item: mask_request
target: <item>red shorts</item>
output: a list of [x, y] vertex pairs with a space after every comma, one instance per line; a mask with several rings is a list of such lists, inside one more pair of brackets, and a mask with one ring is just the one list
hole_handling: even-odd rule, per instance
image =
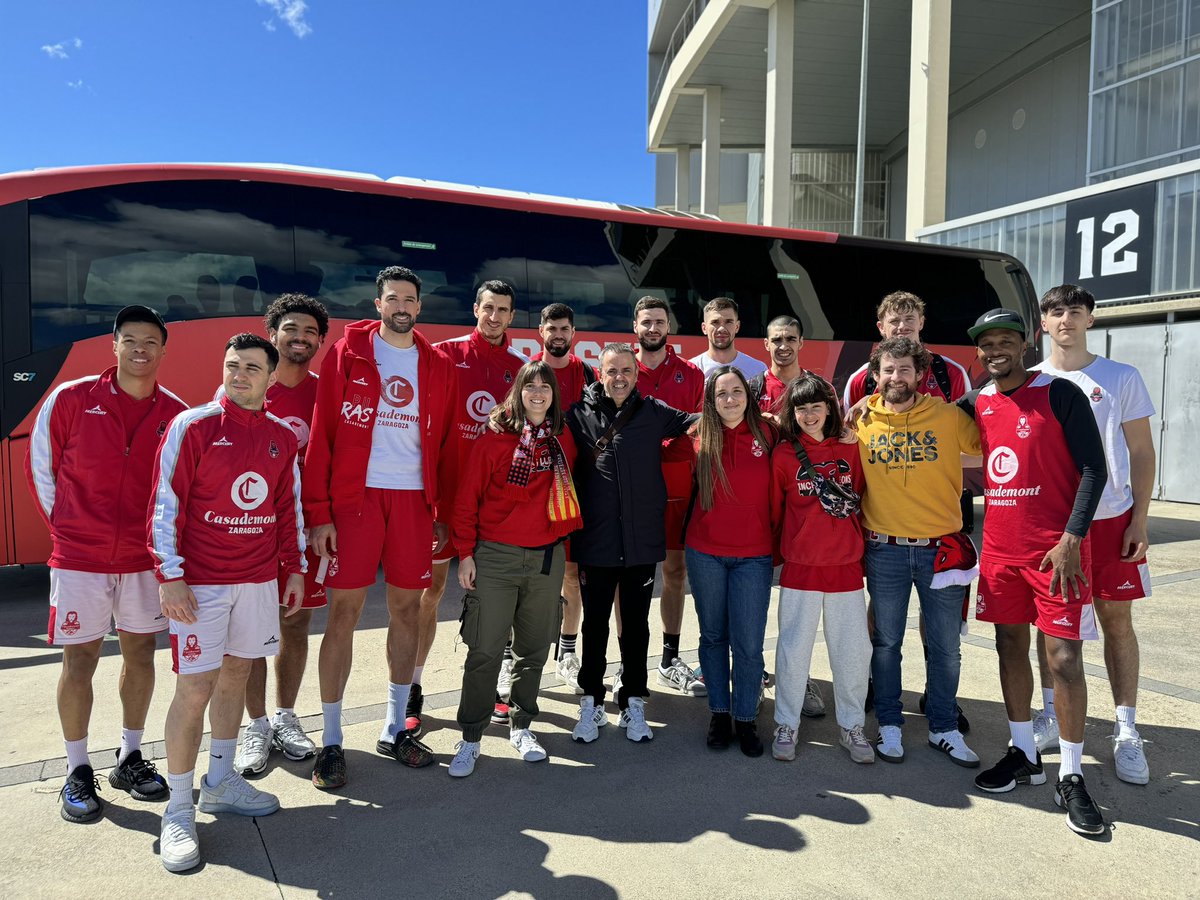
[[666, 535], [666, 549], [681, 551], [685, 548], [682, 538], [682, 531], [689, 501], [688, 498], [680, 499], [674, 499], [668, 498], [666, 505], [665, 523]]
[[433, 516], [422, 490], [399, 491], [366, 487], [362, 514], [358, 516], [334, 515], [338, 552], [329, 566], [325, 582], [327, 588], [352, 590], [372, 586], [375, 582], [378, 568], [382, 562], [385, 583], [401, 589], [423, 589], [430, 585], [432, 572]]
[[1089, 536], [1092, 547], [1091, 586], [1095, 598], [1108, 601], [1127, 601], [1151, 596], [1151, 580], [1145, 557], [1133, 562], [1121, 562], [1123, 550], [1122, 539], [1132, 519], [1132, 507], [1123, 514], [1109, 519], [1094, 520], [1089, 531]]
[[[976, 602], [976, 620], [997, 624], [1034, 624], [1043, 634], [1070, 640], [1097, 640], [1098, 635], [1090, 587], [1083, 585], [1081, 599], [1050, 594], [1052, 570], [1040, 571], [1033, 565], [1010, 565], [981, 559]], [[1084, 559], [1083, 571], [1088, 572], [1088, 560]]]
[[[316, 581], [321, 559], [316, 555], [311, 546], [306, 548], [305, 556], [307, 564], [307, 571], [304, 577], [304, 592], [301, 607], [305, 609], [314, 609], [326, 606], [327, 602], [325, 585]], [[281, 572], [278, 580], [281, 606], [284, 591], [288, 577], [286, 573]]]

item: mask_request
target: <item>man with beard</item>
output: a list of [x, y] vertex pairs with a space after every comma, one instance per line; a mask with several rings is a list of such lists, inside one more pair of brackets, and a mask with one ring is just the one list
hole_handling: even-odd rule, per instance
[[762, 374], [767, 368], [763, 362], [737, 350], [735, 346], [736, 336], [741, 329], [737, 303], [729, 297], [717, 297], [707, 303], [703, 309], [701, 329], [708, 339], [709, 349], [689, 361], [700, 368], [705, 374], [722, 365], [733, 365], [740, 370], [747, 380]]
[[1090, 577], [1090, 529], [1107, 477], [1104, 447], [1086, 395], [1070, 380], [1024, 369], [1025, 325], [1019, 313], [999, 308], [984, 314], [968, 332], [993, 383], [963, 399], [959, 406], [973, 413], [981, 434], [985, 466], [986, 515], [976, 608], [978, 620], [994, 623], [1001, 682], [1012, 743], [998, 764], [975, 778], [976, 787], [991, 793], [1009, 792], [1019, 784], [1044, 784], [1046, 779], [1036, 747], [1031, 712], [1033, 685], [1029, 625], [1033, 623], [1044, 637], [1060, 727], [1060, 764], [1054, 802], [1065, 809], [1068, 827], [1080, 834], [1100, 834], [1106, 829], [1103, 816], [1085, 787], [1080, 770], [1088, 700], [1081, 641], [1098, 638]]
[[979, 431], [971, 417], [958, 408], [918, 392], [930, 366], [930, 352], [912, 338], [887, 338], [875, 347], [868, 364], [881, 392], [868, 400], [867, 415], [857, 428], [866, 486], [861, 508], [866, 540], [864, 561], [867, 583], [874, 610], [872, 671], [880, 736], [877, 753], [884, 762], [902, 763], [901, 646], [906, 628], [910, 595], [916, 586], [928, 642], [927, 685], [928, 743], [960, 766], [977, 767], [980, 759], [966, 744], [959, 729], [956, 698], [960, 667], [960, 629], [963, 586], [934, 587], [935, 565], [941, 540], [961, 530], [958, 500], [962, 487], [961, 454], [980, 454]]
[[[251, 721], [244, 734], [234, 767], [245, 775], [263, 773], [272, 749], [280, 749], [289, 760], [303, 760], [316, 754], [316, 747], [301, 726], [294, 708], [306, 666], [312, 610], [327, 605], [324, 585], [315, 581], [320, 562], [309, 548], [302, 608], [288, 617], [283, 606], [280, 611], [279, 653], [274, 660], [277, 708], [274, 717], [268, 720], [266, 705], [267, 666], [264, 658], [252, 660], [246, 684], [246, 709]], [[317, 375], [311, 371], [311, 363], [328, 333], [328, 314], [323, 304], [303, 294], [282, 294], [266, 311], [264, 324], [268, 339], [280, 354], [275, 382], [266, 390], [266, 410], [287, 424], [297, 436], [300, 469], [303, 476], [303, 458], [310, 436], [318, 382]]]
[[[684, 608], [684, 588], [686, 573], [682, 536], [683, 526], [692, 486], [692, 456], [687, 436], [673, 439], [664, 445], [662, 470], [667, 492], [665, 525], [666, 555], [662, 565], [663, 584], [660, 611], [663, 633], [662, 653], [657, 682], [689, 696], [707, 696], [703, 680], [680, 657], [679, 647]], [[634, 333], [637, 339], [637, 388], [642, 397], [651, 397], [685, 413], [699, 413], [703, 404], [704, 374], [697, 366], [679, 357], [668, 343], [670, 332], [670, 308], [666, 300], [646, 295], [637, 302], [634, 312]], [[620, 689], [620, 672], [613, 691]]]
[[766, 371], [748, 380], [751, 393], [757, 400], [760, 409], [768, 419], [776, 421], [782, 404], [786, 386], [796, 378], [807, 373], [799, 366], [798, 355], [803, 345], [802, 326], [798, 320], [790, 316], [778, 316], [768, 324], [764, 345], [770, 359], [770, 365]]
[[[571, 351], [575, 333], [574, 313], [571, 307], [563, 303], [553, 303], [542, 309], [539, 333], [543, 342], [543, 351], [535, 355], [532, 359], [545, 361], [553, 371], [558, 382], [560, 402], [563, 413], [581, 399], [584, 389], [597, 380], [594, 370]], [[559, 638], [556, 672], [561, 682], [578, 693], [582, 693], [578, 680], [580, 662], [577, 650], [578, 634], [582, 611], [578, 564], [569, 558], [566, 562], [562, 587], [562, 596], [565, 601]]]
[[413, 768], [431, 764], [435, 757], [404, 724], [418, 648], [418, 619], [422, 591], [431, 584], [433, 555], [444, 546], [447, 534], [443, 509], [456, 476], [454, 421], [455, 383], [453, 362], [413, 328], [420, 312], [420, 277], [406, 267], [394, 266], [382, 270], [376, 278], [379, 321], [365, 320], [349, 325], [323, 361], [303, 484], [304, 507], [315, 552], [328, 561], [327, 586], [329, 613], [320, 651], [319, 670], [324, 726], [321, 749], [314, 764], [313, 785], [332, 790], [347, 782], [341, 723], [342, 702], [351, 667], [354, 631], [382, 560], [388, 609], [387, 660], [390, 674], [386, 720], [375, 750]]

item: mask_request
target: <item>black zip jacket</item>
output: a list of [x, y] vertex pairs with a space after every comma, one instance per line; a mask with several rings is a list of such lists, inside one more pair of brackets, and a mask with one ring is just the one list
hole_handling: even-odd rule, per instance
[[619, 411], [598, 382], [585, 388], [581, 400], [567, 411], [566, 420], [579, 451], [573, 474], [582, 510], [584, 526], [571, 537], [571, 558], [584, 566], [625, 567], [657, 563], [666, 558], [665, 525], [666, 490], [661, 469], [662, 442], [685, 432], [695, 416], [676, 410], [653, 398], [644, 398], [635, 388], [624, 404], [633, 408], [605, 451], [593, 462], [596, 446]]

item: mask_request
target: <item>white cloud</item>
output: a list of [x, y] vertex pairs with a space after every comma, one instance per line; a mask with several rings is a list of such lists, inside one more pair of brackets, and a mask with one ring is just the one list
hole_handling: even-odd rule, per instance
[[75, 81], [70, 81], [66, 82], [67, 86], [73, 89], [80, 89], [84, 87], [84, 83], [82, 79], [79, 79]]
[[67, 50], [68, 46], [77, 49], [82, 48], [83, 42], [80, 38], [76, 37], [53, 44], [42, 45], [40, 49], [44, 52], [52, 59], [65, 59], [69, 57]]
[[[307, 9], [307, 3], [302, 0], [255, 0], [259, 5], [271, 9], [277, 17], [285, 23], [292, 31], [296, 37], [303, 38], [312, 32], [312, 28], [304, 19]], [[274, 21], [270, 20], [264, 24], [268, 31], [275, 31]]]

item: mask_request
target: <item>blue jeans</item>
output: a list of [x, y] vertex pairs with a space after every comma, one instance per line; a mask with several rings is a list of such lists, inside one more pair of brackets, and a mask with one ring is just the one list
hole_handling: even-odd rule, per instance
[[926, 715], [931, 733], [957, 729], [957, 694], [960, 671], [960, 626], [964, 589], [960, 585], [936, 590], [930, 587], [937, 547], [911, 547], [867, 541], [865, 547], [865, 572], [874, 615], [872, 670], [877, 720], [880, 726], [902, 726], [901, 685], [901, 646], [906, 628], [911, 590], [915, 585], [925, 625], [926, 645], [928, 650]]
[[756, 720], [764, 668], [763, 647], [770, 597], [773, 569], [771, 556], [742, 558], [710, 555], [687, 547], [686, 563], [700, 627], [699, 659], [707, 689], [710, 712], [731, 712], [730, 680], [731, 674], [730, 656], [732, 651], [732, 714], [739, 722]]

